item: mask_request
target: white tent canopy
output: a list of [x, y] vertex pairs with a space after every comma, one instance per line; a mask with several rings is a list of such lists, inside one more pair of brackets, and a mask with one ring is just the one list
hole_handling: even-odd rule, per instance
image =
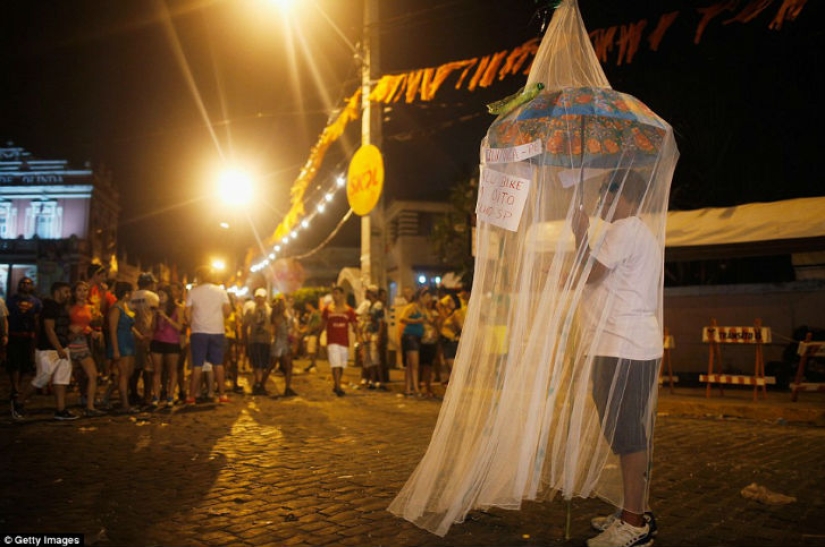
[[[811, 197], [764, 203], [752, 203], [729, 207], [699, 209], [687, 211], [671, 211], [667, 212], [666, 237], [666, 261], [677, 261], [754, 256], [764, 256], [825, 250], [825, 197]], [[569, 240], [568, 247], [573, 248], [572, 234], [564, 230], [563, 221], [552, 221], [531, 226], [530, 245], [552, 250], [563, 233]]]
[[766, 255], [825, 250], [825, 197], [810, 197], [763, 203], [753, 203], [730, 207], [716, 208], [706, 208], [688, 211], [668, 211], [666, 237], [666, 260], [686, 260], [706, 258]]

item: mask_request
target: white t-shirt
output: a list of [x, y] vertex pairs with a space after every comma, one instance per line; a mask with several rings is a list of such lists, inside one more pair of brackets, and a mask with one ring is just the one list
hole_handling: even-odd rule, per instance
[[370, 300], [365, 298], [359, 305], [356, 309], [356, 313], [358, 320], [359, 330], [364, 333], [371, 320], [370, 313], [371, 306], [372, 304]]
[[592, 353], [596, 355], [642, 360], [659, 359], [663, 353], [663, 333], [658, 321], [658, 313], [662, 279], [663, 261], [662, 253], [656, 240], [644, 223], [637, 217], [629, 217], [608, 224], [602, 240], [591, 251], [594, 258], [610, 270], [605, 277], [593, 285], [589, 285], [584, 298], [585, 312], [591, 332], [598, 329], [598, 324], [604, 316], [604, 326], [595, 340]]
[[206, 283], [195, 286], [187, 293], [186, 302], [186, 307], [191, 309], [191, 333], [225, 334], [223, 306], [230, 303], [227, 292], [219, 286], [211, 283]]
[[148, 333], [151, 328], [154, 311], [159, 308], [159, 296], [153, 291], [146, 289], [140, 289], [133, 292], [129, 305], [136, 315], [135, 324], [139, 331], [143, 333]]

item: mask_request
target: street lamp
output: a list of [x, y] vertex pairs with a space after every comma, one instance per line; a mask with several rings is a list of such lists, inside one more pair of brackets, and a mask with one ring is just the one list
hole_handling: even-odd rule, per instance
[[233, 206], [245, 206], [251, 202], [253, 194], [253, 183], [252, 178], [249, 173], [238, 168], [227, 168], [219, 174], [217, 182], [217, 193], [222, 202], [227, 203]]
[[213, 261], [213, 269], [220, 271], [235, 270], [238, 262], [238, 258], [236, 250], [237, 240], [240, 235], [239, 228], [242, 224], [241, 215], [249, 213], [248, 209], [254, 196], [254, 183], [253, 178], [246, 170], [233, 166], [225, 168], [219, 172], [215, 178], [215, 193], [219, 214], [223, 218], [219, 218], [219, 224], [222, 234], [220, 238], [224, 247], [223, 251], [228, 260]]

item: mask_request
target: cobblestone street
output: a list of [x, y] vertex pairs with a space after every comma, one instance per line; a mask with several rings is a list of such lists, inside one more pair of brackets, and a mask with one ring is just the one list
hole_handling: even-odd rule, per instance
[[[202, 404], [128, 416], [112, 414], [68, 422], [53, 421], [50, 397], [37, 396], [24, 423], [1, 419], [3, 459], [0, 532], [7, 533], [77, 532], [84, 535], [86, 545], [113, 546], [516, 546], [585, 545], [591, 516], [612, 510], [597, 500], [525, 502], [521, 511], [476, 511], [441, 539], [385, 511], [425, 451], [439, 411], [439, 401], [403, 398], [394, 369], [391, 393], [358, 389], [359, 368], [347, 368], [348, 394], [340, 398], [333, 395], [326, 362], [319, 363], [319, 373], [297, 375], [292, 385], [300, 396], [289, 398], [234, 394], [229, 404]], [[660, 530], [656, 546], [825, 546], [825, 428], [787, 421], [731, 417], [710, 408], [704, 416], [689, 416], [663, 408], [667, 398], [661, 397], [651, 495]], [[788, 505], [769, 505], [745, 498], [739, 492], [752, 483], [798, 499]], [[270, 393], [282, 389], [282, 377], [270, 380]], [[569, 509], [569, 538], [565, 534]]]

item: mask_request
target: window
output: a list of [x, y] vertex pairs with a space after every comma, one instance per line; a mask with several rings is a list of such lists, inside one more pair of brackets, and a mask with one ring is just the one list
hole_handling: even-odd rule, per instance
[[0, 202], [0, 239], [13, 239], [18, 235], [15, 233], [16, 215], [16, 208], [12, 207], [12, 202]]
[[56, 201], [44, 201], [40, 202], [32, 202], [26, 213], [26, 232], [25, 237], [30, 238], [36, 236], [42, 239], [59, 239], [61, 234], [62, 209]]
[[53, 220], [51, 215], [42, 212], [36, 216], [35, 236], [36, 235], [40, 238], [46, 239], [51, 237], [52, 229]]

